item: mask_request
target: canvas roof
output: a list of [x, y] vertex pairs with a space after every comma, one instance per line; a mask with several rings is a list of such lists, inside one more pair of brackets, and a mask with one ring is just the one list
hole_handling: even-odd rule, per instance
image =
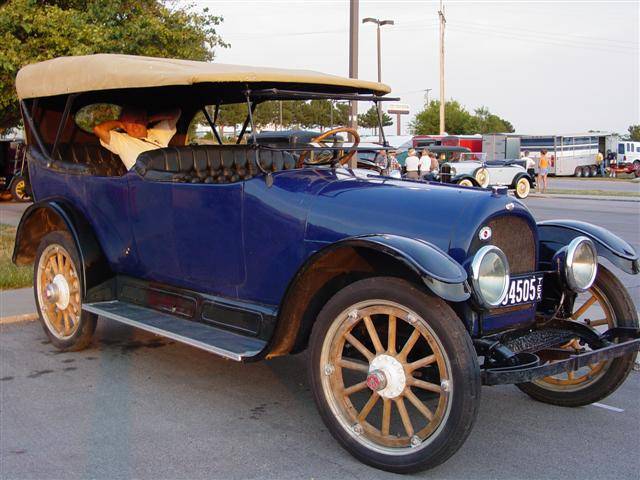
[[188, 85], [204, 83], [279, 83], [318, 85], [326, 85], [334, 87], [344, 87], [346, 91], [362, 93], [385, 94], [390, 92], [390, 88], [384, 84], [326, 74], [313, 71], [222, 64], [196, 61], [115, 54], [96, 54], [96, 55], [61, 57], [25, 66], [18, 73], [16, 79], [17, 96], [22, 99], [54, 96], [74, 93], [129, 88], [137, 88]]

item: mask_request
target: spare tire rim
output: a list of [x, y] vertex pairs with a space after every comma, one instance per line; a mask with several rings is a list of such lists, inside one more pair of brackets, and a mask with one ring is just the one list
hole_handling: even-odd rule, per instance
[[[451, 366], [441, 343], [430, 326], [416, 313], [396, 303], [377, 299], [359, 303], [342, 312], [333, 322], [325, 337], [322, 347], [320, 366], [323, 392], [333, 414], [347, 433], [361, 444], [377, 452], [395, 455], [407, 454], [427, 446], [443, 428], [450, 413], [452, 400]], [[423, 372], [427, 372], [430, 381], [422, 380]], [[392, 421], [392, 410], [395, 410], [396, 422]], [[428, 397], [423, 401], [418, 396]], [[431, 377], [437, 377], [436, 383]]]

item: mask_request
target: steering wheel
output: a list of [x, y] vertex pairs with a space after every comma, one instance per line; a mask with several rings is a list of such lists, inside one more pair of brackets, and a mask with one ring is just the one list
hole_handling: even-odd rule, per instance
[[[355, 154], [360, 141], [360, 137], [356, 130], [356, 129], [348, 127], [338, 127], [327, 131], [316, 137], [311, 140], [312, 143], [320, 142], [333, 135], [338, 133], [345, 132], [351, 134], [354, 139], [353, 145], [348, 149], [347, 153], [342, 155], [337, 161], [342, 165], [346, 164]], [[305, 150], [300, 155], [298, 162], [298, 168], [301, 168], [306, 162], [306, 158], [311, 150]], [[311, 164], [320, 164], [326, 162], [319, 162], [315, 163], [311, 162]]]

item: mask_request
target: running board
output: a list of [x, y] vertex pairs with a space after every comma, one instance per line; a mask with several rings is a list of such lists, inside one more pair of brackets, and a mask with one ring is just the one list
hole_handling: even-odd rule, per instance
[[88, 312], [107, 318], [204, 350], [235, 361], [241, 361], [257, 355], [265, 348], [266, 342], [262, 340], [241, 335], [200, 323], [182, 319], [144, 307], [116, 300], [83, 304], [82, 309]]

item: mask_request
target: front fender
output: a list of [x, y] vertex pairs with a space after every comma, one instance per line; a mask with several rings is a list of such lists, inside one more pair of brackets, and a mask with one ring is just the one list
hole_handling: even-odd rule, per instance
[[457, 302], [466, 301], [470, 296], [466, 281], [467, 274], [463, 267], [446, 253], [436, 246], [425, 241], [391, 234], [372, 234], [347, 238], [333, 244], [330, 248], [338, 248], [346, 246], [369, 248], [388, 255], [403, 264], [417, 274], [431, 291], [446, 300]]
[[84, 297], [88, 290], [113, 276], [99, 243], [90, 225], [83, 215], [63, 200], [48, 200], [34, 203], [25, 211], [17, 228], [14, 250], [12, 260], [17, 265], [26, 265], [33, 262], [41, 239], [50, 232], [58, 230], [65, 230], [69, 232], [77, 249], [81, 263], [79, 272]]
[[479, 184], [475, 178], [470, 174], [466, 173], [461, 173], [463, 174], [458, 174], [452, 177], [450, 183], [456, 184], [460, 181], [464, 179], [467, 179], [471, 181], [474, 187], [476, 187], [481, 188]]
[[522, 172], [515, 175], [512, 181], [511, 187], [509, 188], [515, 188], [518, 181], [523, 177], [528, 179], [530, 184], [532, 188], [536, 186], [536, 182], [534, 176], [530, 175], [526, 172]]
[[629, 274], [640, 274], [640, 264], [638, 256], [632, 246], [616, 235], [601, 227], [584, 222], [572, 220], [550, 220], [537, 223], [538, 227], [540, 243], [540, 261], [550, 264], [554, 254], [574, 238], [581, 235], [585, 236], [594, 241], [599, 256], [606, 258], [612, 263]]

